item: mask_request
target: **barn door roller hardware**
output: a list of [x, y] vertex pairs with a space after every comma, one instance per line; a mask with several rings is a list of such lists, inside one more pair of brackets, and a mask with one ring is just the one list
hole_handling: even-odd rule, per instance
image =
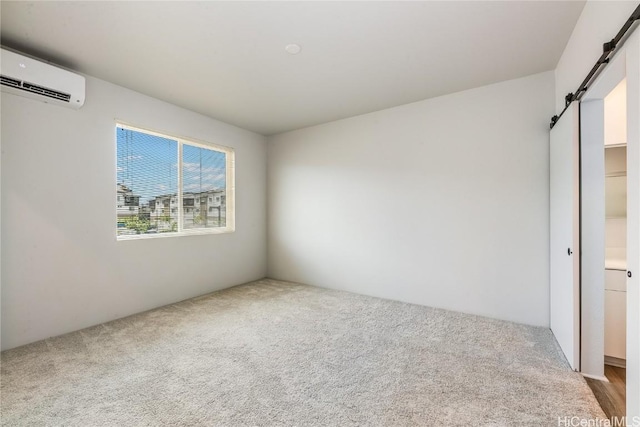
[[573, 101], [579, 101], [587, 90], [591, 82], [595, 79], [610, 60], [617, 48], [621, 46], [627, 36], [633, 31], [629, 31], [634, 24], [640, 17], [640, 6], [638, 6], [631, 15], [613, 39], [603, 44], [603, 52], [599, 59], [589, 72], [586, 77], [576, 91], [565, 95], [565, 107], [559, 115], [554, 115], [551, 119], [550, 128], [553, 128], [554, 126]]

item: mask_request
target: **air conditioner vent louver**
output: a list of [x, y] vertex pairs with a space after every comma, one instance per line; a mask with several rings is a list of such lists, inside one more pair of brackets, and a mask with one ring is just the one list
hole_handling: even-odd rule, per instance
[[0, 81], [2, 85], [10, 86], [15, 88], [45, 96], [66, 102], [70, 102], [71, 95], [44, 87], [21, 81], [4, 76], [0, 76]]
[[25, 90], [43, 95], [49, 97], [64, 101], [69, 102], [71, 95], [44, 87], [31, 84], [27, 82], [23, 82], [22, 86]]
[[15, 87], [21, 87], [21, 81], [19, 80], [14, 79], [1, 75], [0, 76], [0, 84]]
[[60, 92], [44, 87], [32, 84], [27, 82], [22, 82], [22, 89], [30, 92], [35, 93], [52, 98], [67, 102], [69, 102], [71, 95]]

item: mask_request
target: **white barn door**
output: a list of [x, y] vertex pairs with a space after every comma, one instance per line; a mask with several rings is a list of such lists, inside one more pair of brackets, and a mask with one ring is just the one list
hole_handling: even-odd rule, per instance
[[574, 370], [579, 370], [580, 352], [580, 293], [579, 282], [580, 276], [579, 219], [579, 103], [573, 102], [551, 130], [550, 137], [550, 327], [568, 362]]

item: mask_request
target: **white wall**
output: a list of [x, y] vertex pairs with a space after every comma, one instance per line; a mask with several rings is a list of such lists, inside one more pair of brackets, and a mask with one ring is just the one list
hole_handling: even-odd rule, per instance
[[[220, 122], [94, 78], [87, 78], [87, 102], [79, 112], [3, 93], [2, 104], [2, 348], [6, 349], [263, 277], [266, 272], [266, 150], [264, 137]], [[125, 241], [115, 241], [115, 118], [145, 128], [233, 147], [236, 152], [236, 232], [229, 234], [192, 236]]]
[[604, 114], [605, 128], [604, 143], [606, 146], [613, 145], [626, 144], [627, 140], [627, 120], [626, 103], [627, 99], [626, 95], [627, 89], [625, 78], [604, 98]]
[[602, 47], [604, 43], [609, 41], [614, 37], [631, 14], [638, 5], [637, 1], [587, 1], [555, 71], [555, 85], [556, 115], [564, 108], [564, 98], [569, 92], [573, 92], [577, 89], [603, 52]]
[[549, 324], [548, 230], [549, 119], [553, 110], [553, 72], [548, 72], [270, 137], [268, 145], [268, 276], [272, 277], [526, 323], [545, 326]]
[[605, 242], [606, 248], [626, 248], [627, 233], [626, 226], [627, 218], [607, 218], [605, 224], [605, 234], [606, 238]]

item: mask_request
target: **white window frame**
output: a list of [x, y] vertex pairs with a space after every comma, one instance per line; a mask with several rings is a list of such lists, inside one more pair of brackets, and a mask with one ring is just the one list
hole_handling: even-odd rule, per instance
[[[235, 232], [235, 152], [233, 148], [221, 145], [173, 135], [169, 133], [155, 131], [148, 129], [129, 125], [121, 121], [116, 121], [114, 128], [117, 148], [117, 129], [120, 128], [177, 141], [177, 160], [178, 177], [176, 198], [178, 203], [170, 202], [170, 205], [176, 205], [178, 216], [177, 221], [179, 229], [175, 232], [155, 233], [149, 234], [117, 235], [117, 226], [113, 228], [118, 241], [161, 238], [210, 234], [222, 234]], [[226, 199], [226, 227], [183, 229], [183, 191], [182, 187], [183, 165], [183, 148], [184, 144], [201, 148], [213, 150], [225, 153], [226, 185], [225, 191]]]

